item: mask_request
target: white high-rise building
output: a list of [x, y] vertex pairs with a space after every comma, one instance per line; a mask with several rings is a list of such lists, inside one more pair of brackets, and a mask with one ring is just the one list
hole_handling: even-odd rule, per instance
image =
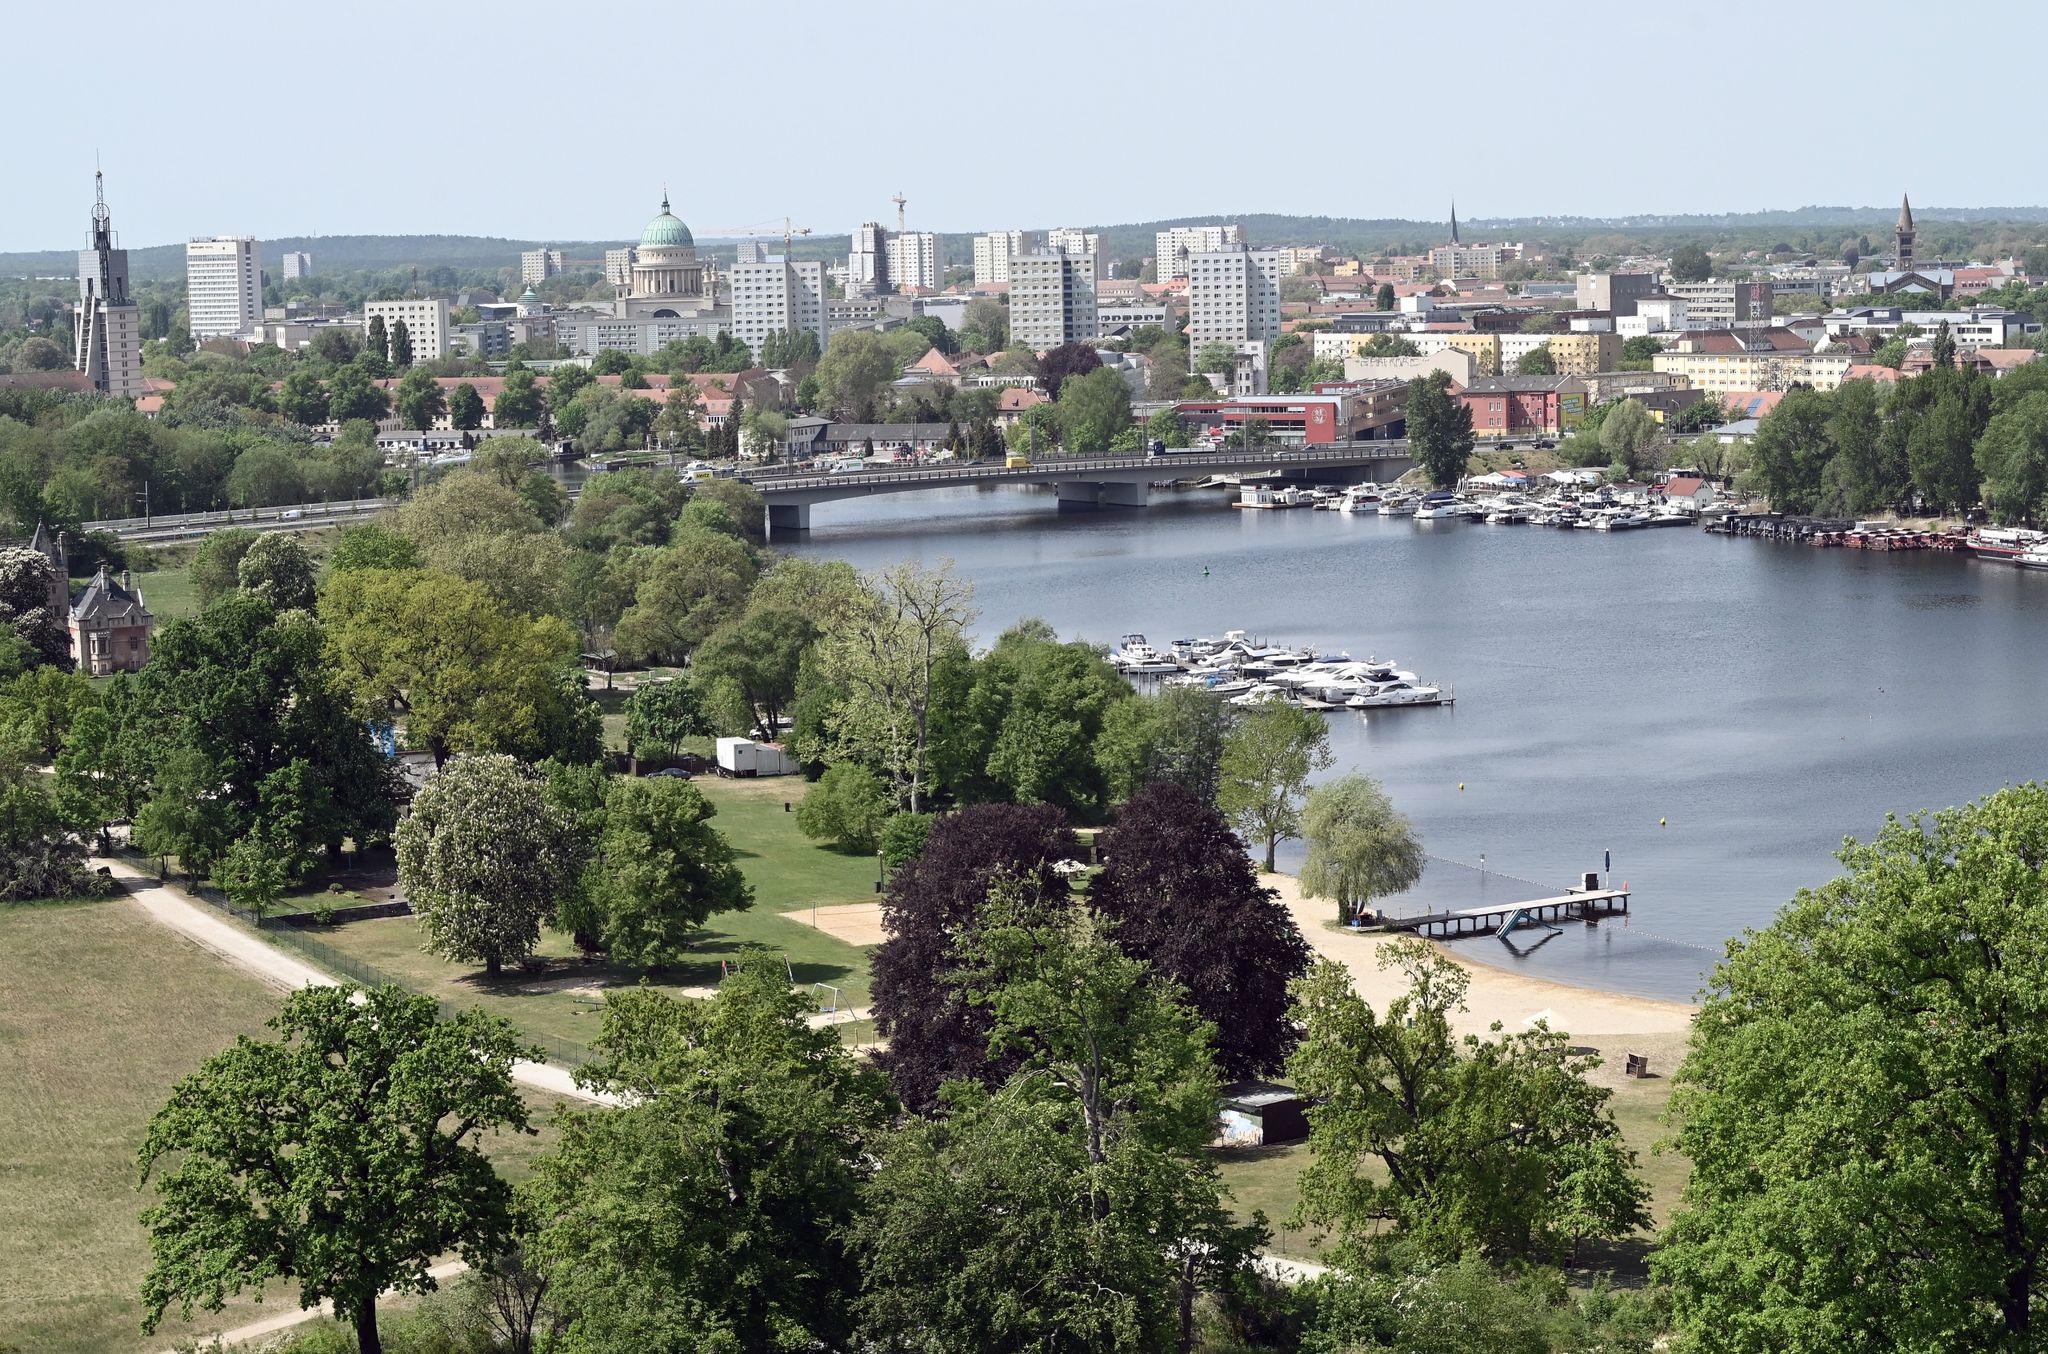
[[1010, 325], [1012, 342], [1039, 351], [1098, 336], [1098, 319], [1094, 256], [1045, 248], [1017, 255], [1010, 260]]
[[735, 338], [747, 344], [757, 357], [768, 334], [778, 331], [791, 335], [808, 331], [816, 336], [821, 352], [828, 339], [823, 264], [815, 261], [793, 263], [778, 255], [758, 261], [743, 260], [735, 264], [730, 277], [731, 331]]
[[520, 256], [521, 264], [521, 280], [525, 285], [536, 286], [564, 270], [564, 256], [562, 251], [543, 247], [535, 250], [523, 251]]
[[1103, 245], [1103, 236], [1099, 233], [1066, 228], [1057, 228], [1047, 232], [1046, 243], [1047, 248], [1060, 249], [1072, 255], [1087, 254], [1094, 259], [1095, 281], [1099, 283], [1104, 279], [1104, 271], [1107, 267], [1107, 258]]
[[1019, 230], [990, 232], [974, 238], [973, 254], [974, 280], [977, 285], [1010, 281], [1009, 263], [1013, 256], [1026, 252], [1027, 244], [1026, 232]]
[[1187, 258], [1191, 253], [1215, 251], [1244, 244], [1242, 228], [1237, 225], [1211, 225], [1194, 227], [1177, 227], [1155, 233], [1155, 279], [1160, 282], [1187, 275]]
[[899, 292], [912, 288], [936, 291], [943, 285], [944, 261], [940, 238], [936, 233], [924, 231], [907, 231], [892, 237], [887, 242], [890, 281], [894, 290]]
[[315, 273], [311, 253], [304, 251], [286, 251], [282, 257], [282, 277], [287, 280], [309, 278]]
[[114, 396], [137, 398], [146, 392], [142, 366], [139, 312], [130, 294], [127, 250], [115, 247], [110, 215], [104, 201], [103, 179], [95, 172], [96, 197], [90, 234], [91, 248], [78, 254], [79, 297], [75, 315], [74, 367], [88, 376], [96, 389]]
[[1278, 250], [1253, 250], [1240, 246], [1187, 254], [1187, 334], [1191, 357], [1215, 341], [1234, 346], [1251, 342], [1270, 343], [1281, 335], [1281, 256]]
[[195, 342], [224, 337], [235, 337], [253, 329], [262, 319], [261, 279], [258, 261], [258, 242], [249, 235], [190, 239], [187, 246], [187, 303], [190, 333]]
[[620, 248], [608, 249], [604, 256], [605, 281], [615, 288], [631, 288], [633, 269], [637, 261], [637, 250], [630, 246]]
[[417, 364], [448, 356], [448, 304], [444, 298], [364, 302], [363, 322], [366, 336], [373, 319], [382, 317], [388, 341], [400, 322], [405, 325], [413, 362]]
[[869, 222], [858, 227], [853, 234], [848, 260], [845, 290], [848, 297], [879, 295], [891, 290], [890, 266], [892, 253], [887, 232], [879, 223]]

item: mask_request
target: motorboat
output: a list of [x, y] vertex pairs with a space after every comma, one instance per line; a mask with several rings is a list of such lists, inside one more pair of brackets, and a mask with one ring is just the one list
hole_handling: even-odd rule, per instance
[[1132, 633], [1121, 636], [1117, 649], [1108, 656], [1108, 661], [1125, 674], [1148, 675], [1182, 672], [1183, 664], [1170, 656], [1153, 648], [1143, 634]]
[[1688, 527], [1696, 524], [1692, 514], [1681, 508], [1673, 506], [1666, 506], [1650, 513], [1647, 525], [1651, 527]]
[[1380, 488], [1377, 483], [1356, 484], [1347, 490], [1337, 504], [1337, 510], [1347, 513], [1363, 513], [1376, 511], [1385, 500]]
[[2033, 569], [2048, 569], [2048, 542], [2033, 546], [2012, 559], [2013, 563], [2019, 567]]
[[1245, 707], [1261, 705], [1269, 701], [1286, 699], [1288, 693], [1278, 686], [1261, 683], [1242, 693], [1229, 698], [1229, 703], [1235, 706]]
[[1638, 509], [1619, 507], [1596, 512], [1587, 524], [1594, 530], [1615, 531], [1641, 528], [1650, 525], [1650, 515]]
[[1417, 520], [1439, 520], [1466, 516], [1467, 505], [1445, 491], [1435, 491], [1424, 496], [1416, 506], [1414, 515]]
[[1344, 703], [1347, 708], [1364, 709], [1404, 706], [1423, 706], [1451, 704], [1455, 698], [1453, 694], [1436, 686], [1397, 680], [1378, 684], [1354, 693]]
[[1404, 496], [1384, 496], [1377, 506], [1377, 514], [1384, 517], [1393, 516], [1412, 516], [1417, 512], [1418, 502], [1414, 497]]
[[1984, 527], [1971, 531], [1965, 539], [1965, 544], [1972, 553], [1983, 558], [2019, 563], [2022, 556], [2032, 549], [2048, 544], [2048, 533], [2021, 528]]

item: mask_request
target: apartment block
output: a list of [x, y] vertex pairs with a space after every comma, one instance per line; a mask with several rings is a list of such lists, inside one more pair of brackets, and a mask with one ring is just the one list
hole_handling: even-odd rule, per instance
[[520, 256], [521, 280], [525, 285], [536, 286], [563, 271], [565, 265], [562, 251], [544, 248], [522, 252]]
[[940, 237], [932, 231], [908, 231], [887, 239], [889, 276], [893, 289], [900, 292], [912, 288], [936, 291], [943, 285], [944, 260]]
[[1096, 261], [1093, 256], [1045, 248], [1014, 256], [1010, 262], [1010, 321], [1012, 342], [1038, 351], [1097, 336], [1099, 328], [1095, 282]]
[[1177, 227], [1155, 233], [1155, 280], [1162, 282], [1187, 275], [1187, 258], [1193, 252], [1212, 252], [1245, 244], [1242, 228], [1237, 225], [1210, 225], [1193, 227]]
[[1046, 242], [1048, 248], [1062, 249], [1071, 254], [1086, 254], [1092, 256], [1095, 262], [1095, 280], [1098, 284], [1103, 281], [1108, 262], [1102, 235], [1096, 232], [1086, 232], [1069, 228], [1057, 228], [1047, 232]]
[[731, 333], [758, 354], [767, 335], [779, 331], [789, 335], [808, 331], [817, 338], [821, 351], [829, 338], [822, 262], [792, 262], [779, 255], [761, 260], [736, 262], [730, 277]]
[[1220, 342], [1234, 346], [1248, 342], [1272, 342], [1281, 333], [1280, 256], [1277, 250], [1254, 250], [1239, 246], [1189, 253], [1186, 257], [1188, 322], [1187, 335], [1191, 354], [1199, 353], [1209, 343]]
[[1707, 394], [1721, 395], [1742, 391], [1783, 391], [1799, 383], [1824, 392], [1839, 388], [1853, 359], [1849, 354], [1794, 352], [1760, 349], [1740, 352], [1663, 352], [1653, 357], [1653, 371], [1682, 377], [1693, 387]]
[[311, 254], [305, 251], [286, 251], [282, 257], [282, 277], [287, 280], [310, 278], [314, 272], [313, 262]]
[[1315, 269], [1321, 263], [1324, 251], [1320, 246], [1282, 247], [1278, 250], [1283, 278]]
[[1587, 273], [1576, 276], [1575, 303], [1577, 309], [1609, 312], [1618, 318], [1636, 315], [1639, 301], [1660, 291], [1657, 277], [1650, 273]]
[[415, 364], [449, 356], [449, 339], [448, 304], [444, 298], [380, 301], [365, 301], [363, 309], [363, 323], [366, 336], [372, 320], [381, 317], [386, 334], [390, 335], [399, 323], [404, 323]]
[[1010, 278], [1009, 264], [1012, 257], [1027, 250], [1026, 232], [1019, 230], [987, 232], [975, 237], [973, 247], [974, 280], [977, 285], [1008, 282]]
[[892, 290], [890, 273], [891, 255], [888, 233], [878, 222], [868, 222], [861, 225], [853, 232], [844, 287], [848, 297], [874, 296]]
[[1491, 281], [1500, 279], [1506, 266], [1520, 258], [1520, 244], [1485, 244], [1467, 245], [1451, 243], [1432, 247], [1428, 257], [1430, 269], [1445, 278]]
[[606, 282], [616, 288], [631, 288], [634, 267], [637, 262], [637, 250], [629, 246], [607, 250], [604, 256], [604, 269]]
[[236, 337], [253, 328], [262, 318], [260, 269], [258, 263], [258, 241], [248, 236], [193, 238], [187, 245], [187, 302], [190, 332], [195, 342], [224, 337]]

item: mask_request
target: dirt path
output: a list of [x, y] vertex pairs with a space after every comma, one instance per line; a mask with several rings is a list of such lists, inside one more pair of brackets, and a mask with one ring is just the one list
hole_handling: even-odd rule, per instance
[[[328, 1302], [309, 1308], [286, 1311], [240, 1327], [230, 1329], [210, 1338], [223, 1349], [232, 1349], [267, 1336], [278, 1334], [297, 1326], [334, 1314], [332, 1303]], [[467, 1271], [468, 1267], [464, 1261], [454, 1260], [430, 1267], [428, 1273], [438, 1282], [442, 1283]], [[386, 1299], [398, 1296], [393, 1291], [381, 1295]], [[178, 1354], [178, 1350], [170, 1349], [159, 1354]]]
[[[183, 935], [284, 993], [308, 986], [335, 985], [337, 980], [322, 970], [226, 921], [211, 909], [190, 900], [184, 893], [121, 861], [99, 857], [92, 863], [108, 867], [117, 879], [133, 882], [126, 896], [153, 921]], [[569, 1070], [546, 1062], [515, 1061], [511, 1075], [522, 1085], [591, 1103], [609, 1105], [618, 1103], [615, 1097], [577, 1087]]]

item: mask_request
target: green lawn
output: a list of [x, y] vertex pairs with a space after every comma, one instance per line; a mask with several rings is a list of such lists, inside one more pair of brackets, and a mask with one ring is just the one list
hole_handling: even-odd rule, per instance
[[764, 946], [786, 957], [794, 983], [806, 987], [818, 983], [839, 987], [842, 1007], [865, 1006], [869, 999], [868, 950], [845, 943], [779, 914], [809, 906], [870, 900], [874, 897], [875, 861], [832, 852], [802, 836], [783, 803], [799, 800], [807, 786], [796, 776], [754, 781], [725, 781], [707, 777], [695, 782], [719, 809], [714, 823], [732, 840], [757, 897], [750, 911], [717, 915], [696, 938], [687, 962], [659, 970], [643, 970], [583, 960], [565, 935], [544, 931], [535, 968], [490, 979], [475, 965], [450, 963], [424, 952], [418, 921], [407, 917], [348, 922], [310, 932], [315, 939], [420, 991], [457, 1005], [476, 1005], [502, 1016], [536, 1037], [586, 1043], [594, 1036], [605, 991], [643, 983], [676, 996], [705, 993], [721, 980], [721, 962], [734, 961], [748, 946]]
[[[165, 1349], [179, 1338], [244, 1324], [295, 1300], [296, 1289], [279, 1288], [262, 1308], [249, 1298], [190, 1323], [167, 1321], [154, 1338], [140, 1335], [137, 1290], [149, 1253], [137, 1216], [152, 1196], [136, 1189], [134, 1157], [147, 1122], [177, 1081], [241, 1034], [257, 1034], [279, 1003], [275, 993], [116, 898], [102, 902], [0, 907], [0, 1144], [0, 1345], [38, 1354], [124, 1354]], [[550, 1141], [559, 1096], [528, 1093], [537, 1135], [495, 1134], [486, 1144], [512, 1179], [522, 1178]]]
[[[196, 615], [200, 608], [197, 596], [185, 567], [157, 569], [134, 574], [134, 581], [141, 589], [146, 604], [159, 623]], [[82, 586], [79, 580], [74, 580], [74, 586]]]

